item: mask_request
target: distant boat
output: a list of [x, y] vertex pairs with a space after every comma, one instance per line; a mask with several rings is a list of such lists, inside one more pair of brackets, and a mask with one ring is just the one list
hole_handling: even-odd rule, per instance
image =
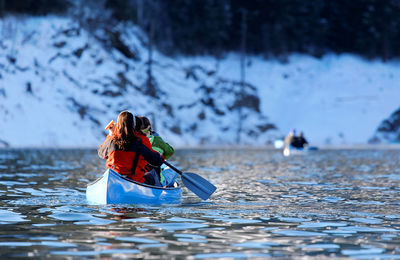
[[304, 155], [308, 153], [310, 151], [314, 151], [318, 150], [318, 147], [314, 146], [307, 146], [303, 148], [299, 147], [294, 147], [290, 145], [290, 146], [287, 147], [283, 149], [283, 154], [284, 156], [297, 155]]
[[284, 145], [284, 140], [277, 139], [279, 140], [275, 140], [274, 143], [274, 147], [277, 149], [282, 149]]
[[98, 204], [174, 204], [179, 204], [181, 201], [181, 186], [175, 181], [175, 187], [157, 187], [137, 182], [123, 176], [111, 169], [107, 169], [101, 177], [87, 186], [86, 195], [88, 202]]

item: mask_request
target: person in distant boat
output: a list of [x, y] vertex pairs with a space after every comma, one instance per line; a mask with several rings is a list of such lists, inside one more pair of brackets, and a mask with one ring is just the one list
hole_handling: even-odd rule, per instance
[[110, 133], [102, 145], [98, 149], [98, 153], [99, 157], [106, 160], [106, 167], [113, 169], [120, 174], [128, 177], [138, 182], [145, 183], [151, 185], [156, 185], [161, 186], [154, 176], [158, 175], [153, 172], [147, 170], [146, 166], [149, 164], [155, 166], [159, 166], [163, 164], [164, 160], [163, 156], [159, 153], [146, 146], [143, 142], [141, 138], [135, 135], [135, 117], [128, 111], [124, 111], [119, 114], [117, 122], [118, 123], [109, 125]]
[[292, 147], [297, 148], [303, 148], [308, 145], [308, 143], [304, 136], [303, 132], [300, 132], [296, 137], [295, 130], [291, 130], [291, 131], [285, 139], [285, 141], [284, 148], [288, 148]]
[[284, 140], [284, 144], [283, 149], [289, 148], [290, 144], [291, 146], [295, 139], [295, 129], [292, 129], [289, 133], [285, 138]]
[[293, 128], [285, 138], [284, 143], [284, 149], [286, 148], [290, 148], [289, 146], [297, 148], [303, 148], [307, 146], [308, 145], [308, 141], [305, 138], [303, 132], [300, 132], [298, 136], [296, 136], [296, 132]]
[[291, 145], [298, 148], [303, 148], [307, 146], [308, 144], [308, 143], [304, 136], [303, 132], [300, 132], [298, 136], [294, 138], [294, 143]]

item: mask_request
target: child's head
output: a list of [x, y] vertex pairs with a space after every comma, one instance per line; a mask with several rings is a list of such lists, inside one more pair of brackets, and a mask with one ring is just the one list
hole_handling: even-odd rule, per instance
[[153, 132], [152, 131], [151, 126], [151, 124], [148, 118], [144, 116], [141, 117], [143, 124], [143, 126], [141, 131], [146, 134], [149, 133]]
[[137, 120], [136, 127], [136, 131], [139, 131], [145, 134], [151, 133], [151, 126], [150, 122], [148, 118], [144, 116], [138, 116], [136, 122]]

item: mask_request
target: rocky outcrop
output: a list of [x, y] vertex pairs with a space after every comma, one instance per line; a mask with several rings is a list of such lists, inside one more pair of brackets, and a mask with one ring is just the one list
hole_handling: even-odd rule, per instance
[[400, 141], [400, 107], [399, 109], [395, 111], [386, 119], [379, 125], [374, 136], [369, 140], [369, 143], [399, 143]]

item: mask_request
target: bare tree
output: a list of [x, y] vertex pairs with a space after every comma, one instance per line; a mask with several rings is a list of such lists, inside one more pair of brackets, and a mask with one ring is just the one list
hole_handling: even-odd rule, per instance
[[153, 52], [155, 44], [155, 36], [157, 32], [156, 29], [159, 27], [157, 23], [158, 19], [155, 18], [160, 15], [161, 9], [160, 7], [161, 3], [156, 0], [147, 0], [143, 2], [143, 0], [138, 0], [137, 4], [138, 14], [138, 21], [139, 25], [147, 31], [148, 39], [148, 49], [147, 72], [147, 79], [145, 84], [146, 88], [145, 93], [153, 97], [158, 97], [157, 93], [156, 84], [155, 80], [153, 76]]
[[241, 144], [241, 135], [243, 124], [243, 102], [245, 87], [245, 78], [246, 56], [246, 45], [247, 29], [247, 25], [246, 21], [247, 17], [247, 11], [244, 9], [241, 10], [242, 15], [241, 26], [241, 40], [240, 71], [241, 75], [240, 80], [240, 84], [241, 86], [238, 97], [239, 102], [238, 103], [238, 121], [237, 140], [237, 144]]
[[5, 9], [4, 11], [5, 7], [5, 0], [0, 0], [0, 17], [3, 17], [5, 12]]
[[[156, 97], [156, 91], [154, 81], [152, 68], [153, 60], [153, 48], [154, 42], [155, 24], [154, 19], [150, 19], [148, 26], [148, 58], [147, 65], [148, 63], [147, 74], [147, 83], [146, 81], [147, 89], [147, 94], [153, 97]], [[153, 1], [148, 1], [153, 4], [154, 4], [152, 9], [155, 10], [156, 6]]]
[[107, 0], [71, 0], [71, 4], [75, 7], [70, 9], [70, 13], [79, 23], [80, 28], [84, 28], [91, 32], [95, 31], [98, 28], [103, 28], [109, 25], [111, 18], [112, 12], [105, 7]]

